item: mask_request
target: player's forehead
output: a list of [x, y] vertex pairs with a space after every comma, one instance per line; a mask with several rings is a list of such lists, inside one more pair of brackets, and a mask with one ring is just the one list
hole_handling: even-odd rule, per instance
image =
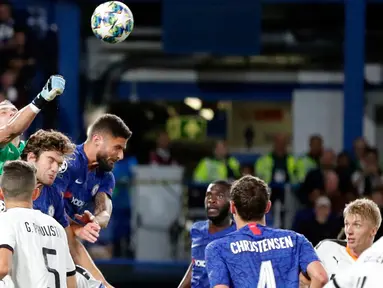
[[362, 223], [366, 221], [367, 219], [361, 215], [357, 213], [349, 213], [345, 215], [344, 222], [347, 223]]
[[17, 112], [18, 110], [14, 105], [10, 104], [3, 104], [5, 105], [0, 104], [0, 113], [9, 112]]
[[206, 193], [224, 193], [225, 191], [225, 187], [223, 185], [215, 183], [211, 183], [208, 187], [206, 191]]
[[55, 160], [56, 161], [61, 163], [62, 161], [63, 163], [63, 157], [64, 159], [63, 153], [56, 150], [52, 150], [48, 151], [43, 151], [40, 155], [40, 159], [46, 158]]
[[127, 139], [120, 137], [114, 137], [110, 135], [106, 135], [105, 137], [107, 140], [107, 144], [110, 146], [116, 147], [120, 147], [124, 149], [125, 149], [128, 141]]

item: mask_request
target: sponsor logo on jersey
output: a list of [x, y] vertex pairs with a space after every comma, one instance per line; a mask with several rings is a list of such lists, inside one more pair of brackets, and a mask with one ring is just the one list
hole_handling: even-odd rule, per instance
[[94, 196], [96, 196], [94, 195], [98, 192], [99, 186], [99, 184], [96, 184], [93, 188], [91, 193], [93, 197]]
[[192, 261], [193, 265], [197, 267], [201, 267], [204, 268], [206, 267], [205, 260], [201, 260], [195, 259], [193, 257]]
[[70, 191], [67, 191], [63, 193], [63, 197], [69, 199], [70, 197], [71, 199], [73, 195], [72, 194]]
[[71, 201], [71, 205], [72, 204], [78, 207], [81, 207], [85, 205], [85, 202], [81, 200], [74, 197], [72, 197]]
[[48, 209], [48, 215], [52, 217], [53, 217], [55, 212], [55, 207], [54, 209], [53, 205], [50, 205]]

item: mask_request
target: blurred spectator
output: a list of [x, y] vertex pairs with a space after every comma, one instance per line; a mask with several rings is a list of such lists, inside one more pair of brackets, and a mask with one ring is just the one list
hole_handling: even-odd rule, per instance
[[332, 171], [335, 167], [335, 153], [331, 149], [327, 149], [323, 151], [322, 156], [320, 160], [320, 167], [316, 169], [310, 171], [307, 175], [298, 192], [298, 197], [302, 204], [303, 204], [307, 207], [311, 207], [312, 203], [309, 202], [309, 197], [312, 192], [317, 189], [324, 192], [325, 188], [325, 177], [324, 173], [328, 171]]
[[319, 135], [314, 135], [310, 137], [309, 144], [310, 149], [308, 153], [304, 156], [299, 158], [297, 161], [297, 174], [299, 182], [303, 182], [308, 172], [319, 167], [320, 162], [320, 158], [322, 154], [323, 150], [323, 140], [321, 136]]
[[198, 164], [194, 172], [194, 176], [193, 178], [195, 182], [204, 183], [208, 183], [220, 179], [228, 180], [233, 179], [240, 177], [240, 167], [239, 163], [235, 158], [228, 155], [227, 147], [225, 141], [217, 141], [215, 146], [214, 153], [214, 157], [207, 157], [202, 159]]
[[161, 132], [158, 137], [157, 140], [156, 148], [155, 150], [150, 152], [150, 164], [165, 165], [172, 165], [177, 164], [176, 162], [173, 158], [171, 154], [170, 148], [170, 140], [168, 134], [165, 132]]
[[241, 176], [250, 175], [254, 175], [254, 173], [252, 165], [241, 165]]
[[383, 180], [382, 171], [379, 166], [379, 157], [378, 152], [376, 148], [367, 148], [365, 154], [364, 162], [361, 168], [352, 175], [352, 183], [356, 188], [359, 195], [362, 196], [370, 195], [374, 187], [378, 186], [383, 184]]
[[339, 154], [337, 158], [336, 171], [338, 175], [339, 179], [339, 189], [342, 193], [346, 193], [353, 189], [352, 180], [351, 182], [351, 177], [353, 173], [353, 167], [351, 158], [347, 152], [343, 152]]
[[355, 139], [353, 145], [354, 163], [355, 169], [363, 169], [363, 164], [366, 153], [366, 150], [368, 147], [366, 140], [362, 137]]
[[19, 49], [23, 49], [25, 42], [25, 26], [20, 21], [16, 20], [12, 12], [12, 8], [9, 1], [5, 0], [0, 0], [0, 69], [4, 69], [8, 66], [8, 62]]
[[245, 130], [244, 135], [245, 141], [245, 145], [249, 150], [253, 147], [254, 139], [255, 135], [254, 130], [252, 125], [249, 125]]
[[[371, 195], [371, 200], [375, 202], [378, 206], [380, 209], [381, 214], [383, 215], [383, 186], [378, 186], [374, 188]], [[381, 226], [380, 226], [375, 237], [376, 240], [383, 236], [383, 227]]]
[[15, 89], [16, 75], [12, 70], [7, 70], [1, 75], [0, 84], [1, 90], [3, 93], [6, 99], [14, 103], [18, 100], [18, 92], [16, 88]]
[[288, 141], [287, 136], [282, 134], [277, 134], [274, 139], [273, 151], [263, 156], [258, 159], [255, 165], [255, 174], [269, 184], [272, 183], [284, 184], [285, 183], [296, 183], [295, 166], [295, 160], [293, 156], [287, 152]]
[[320, 196], [315, 202], [315, 206], [311, 213], [310, 217], [305, 218], [301, 217], [295, 225], [296, 232], [303, 234], [314, 246], [318, 244], [321, 240], [326, 239], [336, 238], [338, 234], [342, 227], [340, 219], [331, 213], [331, 202], [329, 198], [325, 196]]

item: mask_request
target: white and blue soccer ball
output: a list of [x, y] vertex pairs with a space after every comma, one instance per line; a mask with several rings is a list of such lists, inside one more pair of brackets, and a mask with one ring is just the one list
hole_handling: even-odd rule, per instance
[[129, 36], [133, 29], [134, 24], [134, 20], [133, 15], [131, 11], [128, 6], [121, 2], [117, 1], [110, 1], [99, 5], [95, 10], [91, 18], [91, 26], [92, 30], [96, 37], [105, 42], [114, 44], [115, 43], [119, 43], [125, 40]]

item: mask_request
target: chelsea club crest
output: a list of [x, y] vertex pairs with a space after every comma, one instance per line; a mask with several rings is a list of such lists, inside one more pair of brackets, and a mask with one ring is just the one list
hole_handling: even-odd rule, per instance
[[96, 184], [93, 188], [91, 193], [93, 198], [94, 195], [95, 197], [95, 195], [98, 191], [99, 188], [99, 184]]
[[48, 215], [52, 217], [54, 216], [55, 210], [53, 206], [54, 205], [50, 205], [48, 209]]

